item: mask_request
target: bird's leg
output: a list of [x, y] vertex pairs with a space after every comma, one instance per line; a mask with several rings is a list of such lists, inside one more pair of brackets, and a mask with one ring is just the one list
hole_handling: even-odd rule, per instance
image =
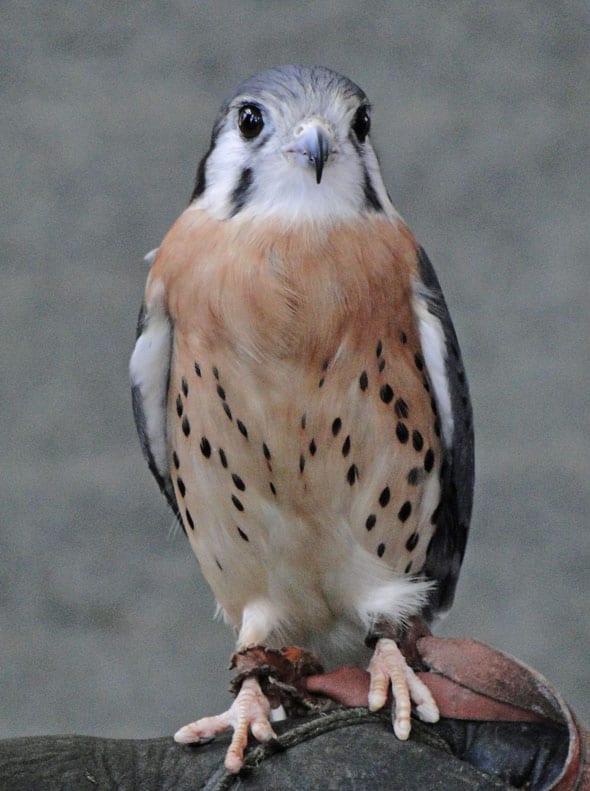
[[236, 668], [237, 674], [232, 683], [232, 690], [236, 697], [231, 707], [225, 712], [217, 716], [203, 718], [180, 729], [173, 738], [180, 743], [197, 743], [210, 740], [216, 735], [233, 728], [233, 735], [225, 760], [225, 767], [232, 773], [238, 773], [244, 764], [244, 755], [250, 730], [258, 741], [267, 742], [276, 737], [270, 722], [283, 718], [279, 714], [283, 706], [290, 712], [310, 709], [314, 704], [306, 690], [303, 679], [311, 674], [321, 672], [321, 666], [314, 656], [296, 647], [285, 648], [278, 650], [256, 645], [238, 651], [232, 658], [232, 667]]
[[408, 664], [395, 640], [386, 637], [382, 637], [377, 640], [372, 658], [369, 665], [370, 683], [368, 698], [369, 710], [376, 711], [383, 707], [387, 701], [390, 685], [392, 690], [393, 704], [392, 716], [394, 732], [399, 739], [404, 740], [408, 738], [411, 730], [411, 703], [416, 704], [416, 712], [419, 718], [426, 722], [436, 722], [439, 718], [439, 710], [430, 691]]

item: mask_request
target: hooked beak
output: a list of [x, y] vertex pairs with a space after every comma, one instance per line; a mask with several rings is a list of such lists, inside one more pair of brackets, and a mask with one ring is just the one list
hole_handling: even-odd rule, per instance
[[320, 184], [324, 166], [331, 151], [331, 135], [324, 125], [315, 120], [303, 124], [297, 129], [294, 142], [285, 149], [285, 153], [295, 155], [295, 159], [302, 165], [314, 165], [317, 184]]

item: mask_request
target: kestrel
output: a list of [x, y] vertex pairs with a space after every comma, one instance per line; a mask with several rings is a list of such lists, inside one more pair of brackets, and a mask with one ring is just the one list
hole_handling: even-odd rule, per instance
[[[371, 681], [368, 703], [372, 711], [384, 706], [391, 687], [394, 703], [394, 731], [401, 740], [409, 736], [411, 702], [422, 720], [437, 721], [439, 712], [430, 692], [410, 668], [398, 647], [409, 622], [428, 624], [451, 606], [468, 532], [473, 493], [473, 442], [471, 406], [459, 346], [437, 277], [425, 253], [390, 202], [370, 139], [370, 105], [364, 92], [350, 80], [326, 68], [290, 66], [273, 69], [244, 81], [223, 105], [214, 124], [210, 147], [200, 164], [192, 200], [153, 255], [130, 368], [135, 419], [148, 465], [183, 527], [224, 618], [236, 629], [238, 657], [257, 649], [299, 645], [316, 651], [325, 665], [368, 664]], [[249, 728], [260, 741], [273, 738], [271, 705], [256, 674], [242, 674], [236, 700], [228, 712], [187, 725], [175, 735], [178, 742], [199, 742], [227, 728], [235, 729], [225, 764], [231, 772], [241, 769]]]

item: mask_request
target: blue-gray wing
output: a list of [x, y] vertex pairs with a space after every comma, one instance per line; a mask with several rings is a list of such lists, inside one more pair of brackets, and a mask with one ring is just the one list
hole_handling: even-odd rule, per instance
[[419, 279], [415, 289], [415, 302], [424, 356], [431, 380], [441, 423], [444, 454], [441, 472], [441, 501], [437, 510], [435, 531], [428, 547], [423, 574], [437, 583], [431, 597], [431, 616], [446, 611], [452, 604], [458, 577], [465, 550], [472, 510], [474, 479], [474, 451], [473, 418], [468, 386], [458, 341], [437, 276], [424, 250], [420, 248], [418, 252]]

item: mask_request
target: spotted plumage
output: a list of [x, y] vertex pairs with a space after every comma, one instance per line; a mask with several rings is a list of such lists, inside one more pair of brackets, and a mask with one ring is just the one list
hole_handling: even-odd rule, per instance
[[[366, 95], [350, 81], [324, 68], [282, 67], [245, 81], [222, 107], [214, 127], [210, 149], [201, 162], [191, 204], [169, 231], [152, 262], [131, 365], [134, 411], [144, 452], [158, 483], [183, 524], [203, 572], [227, 620], [238, 630], [238, 645], [298, 643], [313, 647], [329, 663], [368, 660], [364, 639], [376, 624], [389, 623], [392, 635], [411, 615], [428, 621], [451, 604], [470, 520], [473, 479], [472, 419], [467, 386], [455, 333], [432, 265], [389, 201], [369, 138], [370, 110]], [[409, 730], [409, 708], [401, 705], [395, 731], [404, 738]], [[390, 657], [382, 646], [374, 655], [371, 668]]]

